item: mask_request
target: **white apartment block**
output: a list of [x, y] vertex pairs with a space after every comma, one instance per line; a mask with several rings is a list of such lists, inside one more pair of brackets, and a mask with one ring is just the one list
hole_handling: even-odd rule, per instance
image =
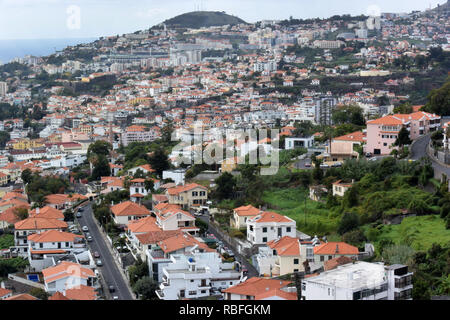
[[235, 263], [224, 263], [217, 252], [202, 252], [195, 251], [190, 254], [170, 255], [171, 262], [163, 268], [163, 281], [160, 286], [160, 289], [156, 291], [159, 298], [163, 300], [176, 300], [186, 298], [196, 298], [207, 297], [211, 295], [211, 288], [225, 289], [241, 282], [242, 278], [242, 273], [235, 270]]
[[5, 96], [6, 96], [7, 90], [8, 92], [8, 87], [6, 82], [0, 82], [0, 97]]
[[343, 265], [329, 271], [324, 272], [319, 275], [302, 280], [302, 300], [410, 300], [412, 289], [412, 272], [408, 272], [408, 267], [403, 265], [398, 265], [386, 266], [382, 263], [371, 263], [360, 261]]

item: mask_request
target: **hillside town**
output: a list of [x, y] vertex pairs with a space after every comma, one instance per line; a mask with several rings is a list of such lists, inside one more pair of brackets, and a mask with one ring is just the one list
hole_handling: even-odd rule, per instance
[[449, 272], [450, 242], [450, 77], [449, 3], [435, 9], [406, 13], [382, 13], [378, 16], [335, 16], [324, 19], [287, 19], [191, 28], [164, 22], [148, 29], [121, 35], [102, 37], [92, 42], [68, 47], [49, 56], [22, 56], [0, 66], [0, 300], [429, 300], [450, 298]]

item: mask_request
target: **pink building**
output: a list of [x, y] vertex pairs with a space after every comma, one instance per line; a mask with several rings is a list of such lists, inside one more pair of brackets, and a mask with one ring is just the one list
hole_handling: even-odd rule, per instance
[[125, 146], [133, 142], [145, 142], [154, 141], [157, 137], [156, 131], [151, 128], [148, 128], [144, 126], [133, 125], [131, 126], [126, 128], [125, 132], [122, 133], [122, 144]]
[[367, 143], [365, 147], [365, 152], [370, 152], [375, 155], [385, 155], [390, 154], [394, 147], [392, 146], [395, 142], [402, 127], [404, 126], [410, 131], [410, 139], [414, 140], [421, 136], [437, 130], [440, 126], [441, 117], [435, 114], [431, 114], [423, 111], [420, 111], [409, 114], [399, 114], [389, 115], [378, 119], [372, 120], [367, 122]]

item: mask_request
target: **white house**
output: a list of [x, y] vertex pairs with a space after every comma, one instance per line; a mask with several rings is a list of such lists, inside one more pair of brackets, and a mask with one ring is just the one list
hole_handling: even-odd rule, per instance
[[174, 300], [186, 298], [199, 298], [211, 296], [211, 288], [214, 287], [221, 289], [225, 289], [241, 282], [242, 277], [242, 273], [235, 270], [235, 263], [223, 263], [220, 255], [216, 252], [200, 252], [194, 249], [190, 253], [171, 255], [171, 262], [163, 268], [163, 281], [160, 285], [160, 288], [156, 292], [159, 298], [163, 300]]
[[247, 240], [253, 244], [264, 244], [268, 242], [285, 236], [296, 237], [296, 222], [292, 219], [274, 212], [264, 212], [251, 219], [247, 220]]
[[143, 206], [138, 204], [131, 201], [126, 201], [115, 205], [111, 207], [111, 214], [112, 212], [114, 222], [119, 225], [128, 225], [132, 221], [140, 219], [147, 216], [150, 216], [151, 214], [149, 210]]
[[64, 261], [55, 266], [41, 270], [44, 278], [44, 285], [45, 289], [48, 293], [52, 294], [58, 291], [60, 292], [64, 292], [68, 289], [76, 288], [80, 286], [98, 287], [98, 280], [93, 270], [76, 263]]
[[286, 137], [285, 140], [285, 150], [289, 150], [302, 147], [308, 149], [308, 148], [312, 148], [314, 145], [314, 136], [310, 136], [312, 137]]
[[[76, 255], [84, 253], [87, 251], [86, 245], [84, 240], [84, 236], [55, 230], [50, 230], [37, 234], [28, 235], [28, 258], [30, 265], [33, 270], [38, 272], [46, 268], [54, 265], [58, 257], [70, 254]], [[89, 260], [89, 255], [86, 256]]]

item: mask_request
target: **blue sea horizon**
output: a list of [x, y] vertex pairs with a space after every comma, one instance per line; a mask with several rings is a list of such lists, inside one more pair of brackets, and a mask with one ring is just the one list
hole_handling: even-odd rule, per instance
[[88, 43], [99, 39], [94, 37], [88, 38], [77, 38], [55, 39], [22, 39], [0, 40], [0, 64], [6, 64], [16, 57], [21, 58], [27, 55], [40, 56], [45, 56], [50, 55], [69, 46], [85, 43]]

